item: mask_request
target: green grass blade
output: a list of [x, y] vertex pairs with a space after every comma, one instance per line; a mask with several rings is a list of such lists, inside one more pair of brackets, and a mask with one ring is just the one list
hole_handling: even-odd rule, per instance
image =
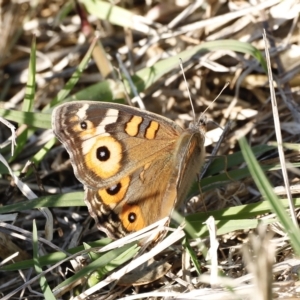
[[59, 103], [67, 97], [80, 78], [83, 72], [89, 61], [96, 43], [97, 39], [94, 39], [89, 48], [87, 52], [75, 71], [72, 75], [68, 82], [67, 82], [65, 86], [51, 102], [50, 105], [46, 106], [44, 109], [44, 111], [48, 109], [50, 107], [52, 107]]
[[[53, 252], [55, 253], [48, 254], [37, 258], [39, 265], [42, 267], [49, 265], [53, 265], [67, 258], [68, 256], [66, 253], [62, 252]], [[30, 260], [25, 260], [7, 265], [2, 266], [0, 269], [2, 271], [10, 271], [21, 270], [31, 268], [35, 265], [33, 259], [28, 259]], [[105, 246], [109, 244], [112, 240], [108, 238], [103, 238], [103, 239], [96, 241], [91, 242], [88, 244], [92, 247], [96, 248], [100, 248]], [[80, 246], [65, 250], [68, 251], [66, 252], [72, 255], [84, 250], [84, 246]]]
[[269, 201], [271, 207], [273, 212], [277, 215], [278, 220], [280, 221], [288, 235], [295, 252], [300, 256], [300, 240], [299, 238], [300, 234], [300, 230], [292, 223], [291, 219], [285, 210], [280, 200], [276, 195], [273, 190], [273, 188], [269, 182], [255, 158], [251, 150], [251, 149], [247, 143], [245, 138], [241, 138], [239, 141], [242, 152], [245, 158], [245, 160], [252, 175], [252, 177], [256, 184], [263, 197]]
[[29, 201], [24, 201], [17, 203], [0, 207], [0, 214], [28, 210], [26, 209], [31, 209], [43, 207], [65, 207], [82, 206], [86, 206], [83, 200], [84, 196], [84, 192], [75, 192], [73, 193], [69, 193], [57, 195], [40, 197], [36, 199]]
[[[211, 163], [205, 174], [205, 177], [216, 174], [220, 173], [221, 171], [225, 171], [230, 168], [239, 165], [245, 161], [241, 151], [225, 156], [222, 156], [214, 158]], [[258, 145], [253, 147], [253, 152], [256, 157], [261, 155], [268, 151], [273, 150], [277, 147], [273, 146], [265, 145]]]
[[0, 116], [3, 117], [8, 120], [20, 123], [21, 124], [25, 124], [29, 126], [38, 128], [49, 129], [51, 128], [51, 114], [32, 112], [25, 112], [0, 108]]
[[[90, 264], [79, 271], [74, 275], [63, 282], [56, 287], [55, 287], [53, 291], [57, 291], [63, 287], [67, 285], [69, 285], [84, 277], [89, 276], [90, 274], [98, 269], [100, 269], [105, 270], [102, 268], [104, 268], [114, 260], [118, 260], [118, 258], [122, 257], [119, 262], [115, 264], [115, 267], [119, 267], [121, 264], [130, 259], [137, 253], [140, 247], [137, 247], [137, 245], [132, 243], [117, 249], [115, 249], [104, 254], [98, 259], [90, 263]], [[125, 261], [123, 255], [123, 254], [126, 253]]]
[[23, 102], [22, 111], [32, 111], [33, 107], [35, 91], [36, 79], [35, 81], [36, 69], [36, 39], [34, 35], [32, 42], [30, 55], [29, 66], [28, 70], [29, 70], [28, 74], [28, 78], [26, 87], [24, 100]]
[[32, 161], [37, 165], [41, 162], [50, 150], [55, 144], [56, 142], [56, 138], [53, 138], [47, 142], [33, 157], [31, 160]]
[[198, 274], [200, 276], [202, 272], [201, 271], [201, 267], [198, 261], [197, 255], [196, 254], [192, 247], [190, 246], [189, 241], [185, 238], [183, 242], [183, 246], [185, 247], [185, 251], [188, 251], [189, 254], [192, 262], [193, 263]]
[[[230, 50], [252, 55], [264, 68], [265, 64], [265, 60], [258, 49], [247, 43], [231, 40], [217, 40], [219, 41], [207, 42], [184, 51], [175, 56], [159, 61], [152, 66], [139, 70], [136, 74], [131, 77], [139, 93], [140, 92], [148, 88], [169, 72], [175, 69], [179, 69], [179, 60], [180, 58], [185, 62], [195, 57], [210, 51], [215, 51]], [[66, 100], [89, 100], [112, 101], [116, 99], [119, 100], [116, 102], [122, 102], [122, 98], [118, 98], [113, 87], [109, 81], [103, 81], [103, 82], [92, 85], [69, 98]], [[125, 86], [130, 90], [129, 85], [126, 79], [124, 79]]]
[[[33, 107], [35, 92], [35, 88], [36, 82], [35, 78], [36, 74], [36, 39], [37, 38], [33, 37], [31, 47], [30, 57], [28, 69], [28, 77], [23, 104], [22, 109], [23, 112], [27, 112], [32, 111]], [[26, 143], [28, 138], [32, 133], [26, 128], [27, 129], [23, 130], [22, 134], [18, 136], [15, 151], [13, 157], [9, 160], [13, 160], [23, 149]], [[10, 121], [18, 122], [20, 126], [21, 125], [25, 123], [19, 121], [19, 123], [17, 119], [13, 119]]]
[[139, 30], [140, 29], [134, 25], [136, 24], [132, 21], [136, 15], [131, 12], [130, 11], [108, 2], [100, 1], [86, 0], [83, 2], [88, 13], [97, 17], [102, 20], [104, 20], [108, 21], [112, 24], [122, 26], [120, 27], [125, 27], [130, 28], [135, 30]]
[[66, 101], [79, 100], [87, 100], [98, 101], [109, 102], [120, 103], [125, 104], [125, 100], [124, 93], [125, 93], [124, 86], [123, 84], [119, 84], [111, 80], [107, 80], [92, 85], [82, 90], [67, 98], [66, 97]]
[[[227, 183], [240, 180], [249, 176], [250, 175], [249, 170], [247, 167], [241, 169], [228, 172], [206, 178], [203, 178], [200, 183], [202, 193], [203, 192], [208, 191], [216, 188], [226, 184]], [[265, 171], [279, 170], [282, 167], [278, 164], [274, 165], [263, 165], [262, 168]], [[199, 191], [198, 185], [194, 184], [191, 190], [191, 194]], [[300, 163], [294, 163], [290, 165], [296, 168], [300, 167]]]
[[[33, 235], [32, 233], [33, 241], [33, 255], [34, 267], [37, 274], [39, 274], [43, 272], [42, 268], [39, 263], [38, 256], [38, 237], [36, 225], [35, 220], [33, 222]], [[45, 277], [46, 276], [41, 276], [39, 279], [40, 286], [42, 291], [44, 295], [44, 299], [49, 300], [56, 300], [56, 299], [53, 294], [50, 287], [49, 286]]]
[[[219, 210], [206, 212], [197, 213], [186, 216], [185, 219], [190, 223], [198, 222], [202, 224], [202, 223], [208, 219], [208, 217], [212, 215], [216, 220], [237, 220], [256, 217], [257, 215], [261, 215], [272, 212], [271, 207], [269, 201], [264, 201], [255, 203], [236, 206]], [[288, 209], [289, 206], [287, 198], [282, 200], [280, 200], [282, 205], [283, 205], [284, 209]], [[300, 207], [300, 198], [294, 199], [296, 207]]]
[[[219, 210], [192, 214], [185, 217], [186, 227], [189, 229], [188, 234], [194, 238], [199, 237], [203, 238], [208, 236], [208, 232], [207, 227], [202, 224], [209, 218], [209, 216], [213, 216], [217, 223], [218, 235], [226, 233], [233, 231], [253, 228], [257, 227], [259, 220], [255, 219], [251, 219], [259, 215], [261, 215], [272, 212], [272, 209], [269, 201], [262, 201], [262, 202], [237, 206]], [[283, 200], [280, 200], [282, 205], [287, 210], [289, 206], [287, 198]], [[295, 207], [300, 207], [300, 197], [295, 200]], [[262, 221], [265, 222], [276, 222], [277, 220], [273, 218], [268, 221]]]
[[251, 45], [251, 44], [233, 40], [219, 40], [217, 41], [207, 42], [182, 52], [174, 56], [160, 61], [151, 67], [145, 68], [137, 72], [133, 79], [139, 91], [143, 90], [151, 86], [155, 82], [163, 76], [172, 70], [179, 68], [179, 59], [181, 58], [183, 62], [185, 62], [196, 56], [212, 51], [216, 51], [229, 50], [235, 51], [250, 55], [257, 59], [264, 69], [266, 65], [264, 58], [258, 49]]

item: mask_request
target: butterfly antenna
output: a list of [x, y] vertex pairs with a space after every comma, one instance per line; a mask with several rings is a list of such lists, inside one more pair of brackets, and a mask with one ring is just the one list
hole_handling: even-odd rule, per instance
[[196, 123], [196, 116], [193, 103], [191, 97], [190, 91], [188, 85], [185, 75], [183, 67], [183, 63], [181, 58], [179, 58], [181, 70], [182, 70], [183, 77], [185, 82], [188, 93], [188, 95], [190, 102], [193, 114], [193, 118], [195, 123]]
[[210, 104], [201, 114], [199, 119], [200, 121], [203, 116], [211, 106], [219, 97], [222, 93], [227, 87], [230, 83], [231, 82], [226, 82], [224, 86], [217, 96], [215, 98]]

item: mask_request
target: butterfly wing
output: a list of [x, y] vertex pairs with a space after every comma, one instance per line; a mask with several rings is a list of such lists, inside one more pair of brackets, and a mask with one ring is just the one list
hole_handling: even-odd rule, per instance
[[72, 102], [64, 104], [56, 108], [53, 112], [52, 123], [54, 132], [58, 138], [63, 144], [68, 152], [77, 178], [86, 186], [92, 189], [100, 189], [111, 186], [118, 183], [125, 175], [133, 173], [145, 165], [154, 161], [158, 157], [173, 150], [177, 140], [183, 130], [172, 121], [166, 118], [134, 108], [123, 105], [88, 101], [82, 101], [80, 102]]
[[99, 229], [105, 232], [112, 238], [120, 237], [143, 228], [169, 215], [176, 204], [178, 197], [182, 201], [195, 174], [199, 172], [203, 157], [203, 151], [204, 136], [199, 130], [195, 129], [184, 130], [172, 121], [163, 117], [131, 107], [117, 104], [83, 101], [64, 104], [54, 110], [52, 119], [54, 131], [69, 153], [76, 176], [85, 186], [85, 200], [91, 215], [95, 220]]

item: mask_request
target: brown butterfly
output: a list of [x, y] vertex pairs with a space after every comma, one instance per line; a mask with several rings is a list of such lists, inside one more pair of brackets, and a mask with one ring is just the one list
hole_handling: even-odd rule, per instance
[[83, 183], [85, 190], [85, 201], [91, 215], [95, 220], [99, 229], [103, 231], [111, 238], [118, 238], [130, 233], [141, 229], [171, 214], [172, 210], [183, 201], [204, 160], [205, 150], [204, 145], [205, 123], [197, 122], [191, 122], [188, 129], [184, 129], [168, 118], [146, 111], [124, 105], [91, 101], [77, 101], [64, 104], [55, 108], [52, 115], [52, 126], [55, 134], [68, 151], [75, 174], [79, 181]]

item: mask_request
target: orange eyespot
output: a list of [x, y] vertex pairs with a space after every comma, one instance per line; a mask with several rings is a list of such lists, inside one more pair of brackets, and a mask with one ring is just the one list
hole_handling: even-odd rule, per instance
[[137, 231], [145, 227], [145, 221], [140, 208], [138, 205], [133, 205], [125, 204], [122, 210], [122, 212], [120, 216], [120, 219], [124, 227], [130, 232]]
[[106, 189], [98, 190], [98, 194], [102, 200], [106, 205], [110, 205], [119, 203], [120, 202], [124, 199], [130, 183], [130, 176], [123, 178], [119, 183]]
[[117, 140], [110, 136], [104, 136], [106, 137], [101, 137], [85, 140], [82, 145], [83, 151], [85, 154], [84, 158], [87, 166], [89, 170], [93, 171], [96, 175], [103, 179], [108, 178], [118, 173], [121, 167], [122, 153], [122, 146]]

